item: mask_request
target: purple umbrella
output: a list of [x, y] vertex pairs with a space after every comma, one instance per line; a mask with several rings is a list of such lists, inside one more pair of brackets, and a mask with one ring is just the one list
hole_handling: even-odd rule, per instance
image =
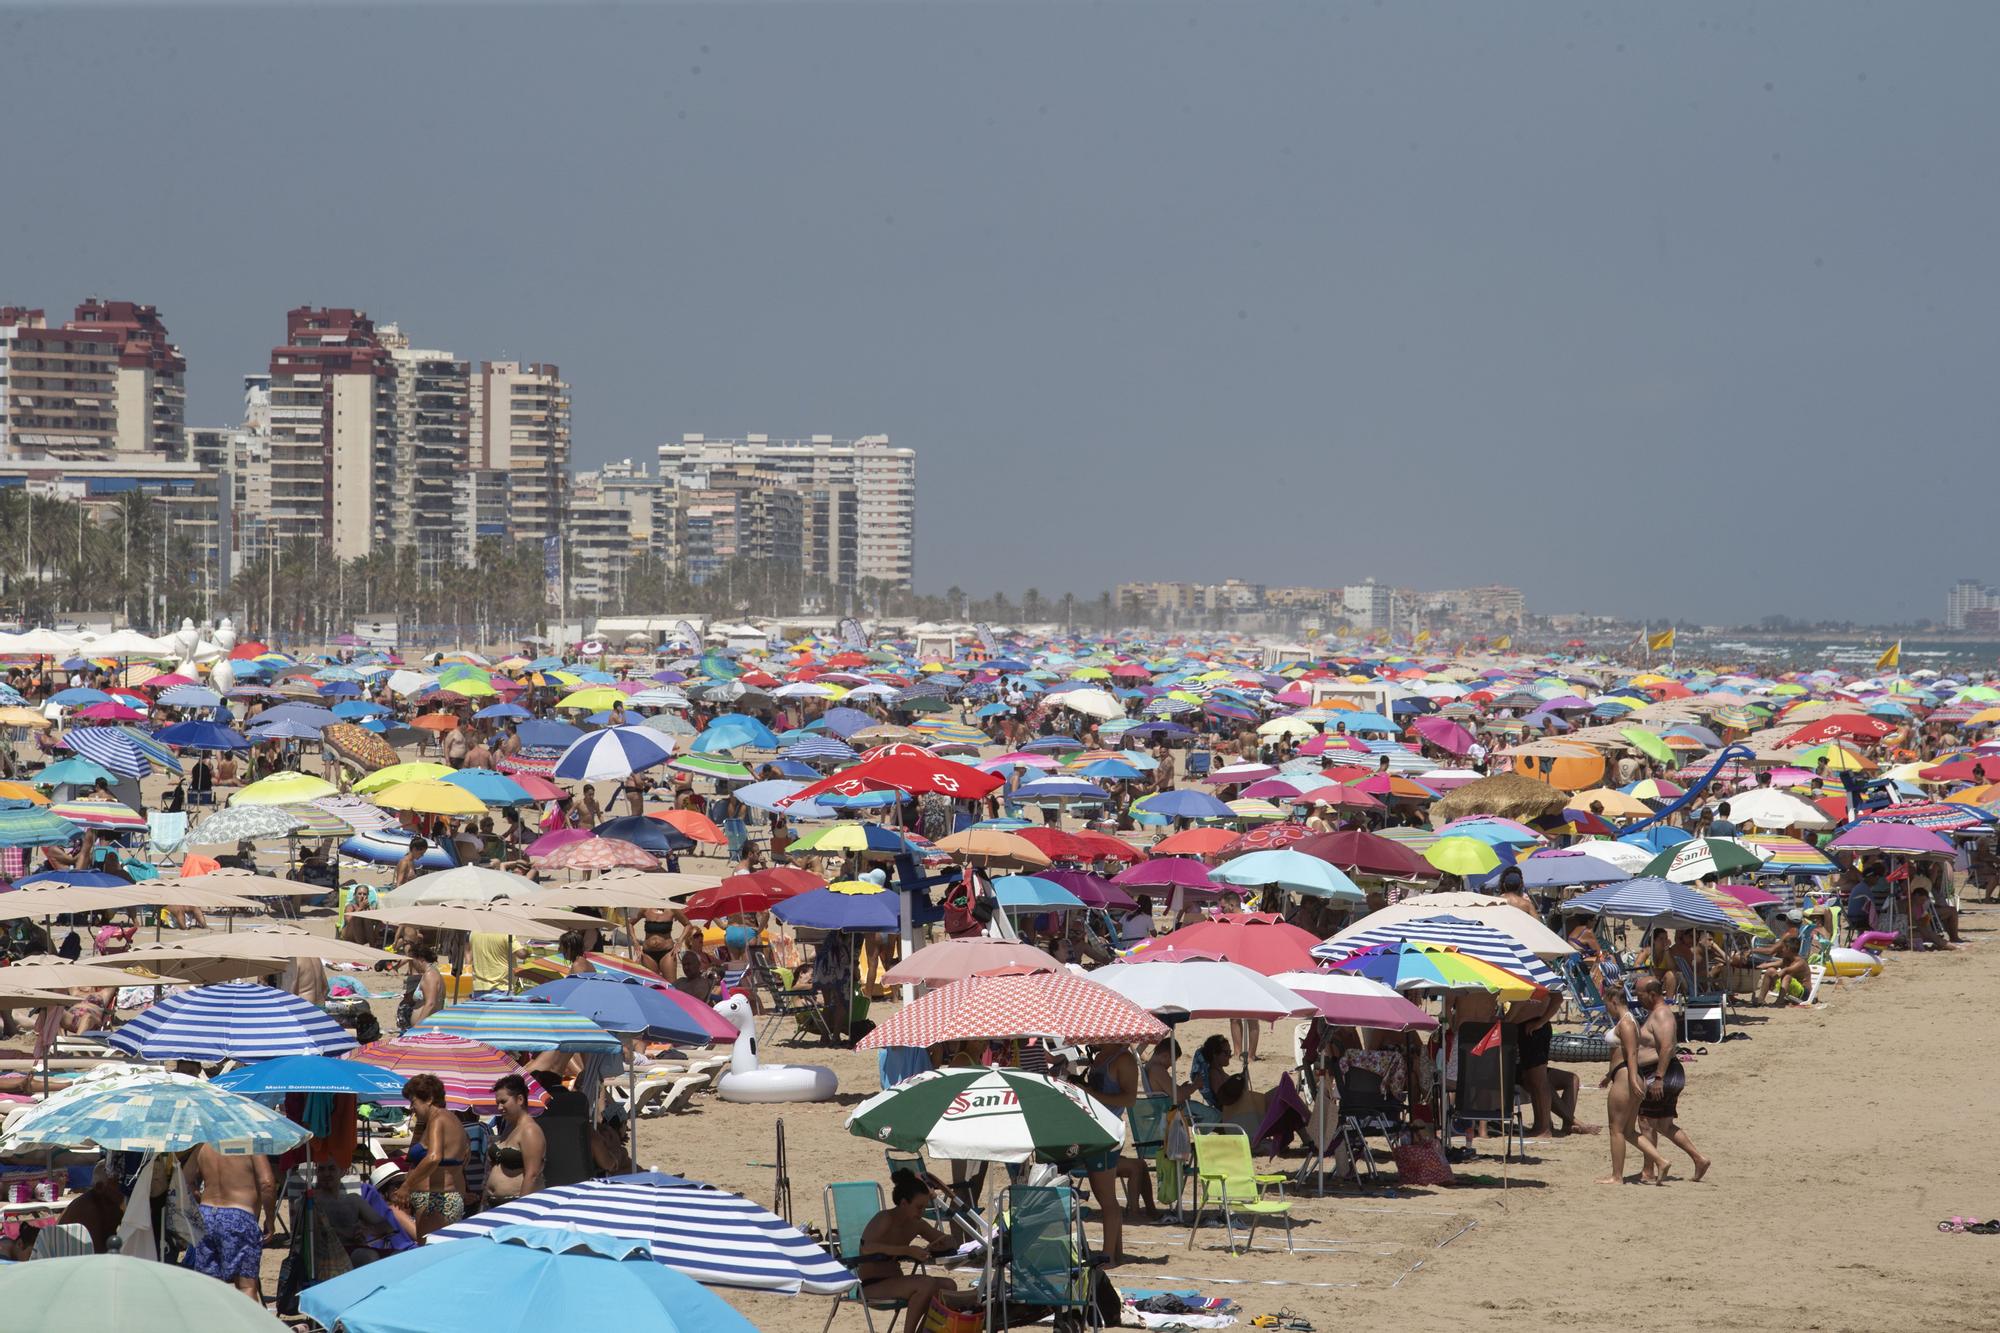
[[1179, 887], [1219, 892], [1224, 888], [1212, 881], [1205, 866], [1195, 859], [1178, 857], [1159, 857], [1135, 864], [1115, 876], [1111, 882], [1122, 887]]
[[1134, 900], [1110, 880], [1098, 875], [1078, 870], [1040, 870], [1036, 877], [1058, 884], [1073, 894], [1088, 907], [1130, 909], [1138, 906]]
[[1827, 846], [1827, 851], [1850, 850], [1876, 851], [1914, 855], [1955, 856], [1955, 851], [1947, 840], [1928, 830], [1910, 824], [1881, 821], [1866, 821], [1855, 825], [1836, 836]]
[[1446, 718], [1434, 716], [1423, 716], [1411, 723], [1411, 730], [1442, 750], [1455, 756], [1461, 756], [1469, 752], [1474, 742], [1472, 734], [1456, 722]]

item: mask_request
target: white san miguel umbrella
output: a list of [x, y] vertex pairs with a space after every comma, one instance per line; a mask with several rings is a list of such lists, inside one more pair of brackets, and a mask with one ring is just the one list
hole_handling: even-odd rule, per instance
[[1078, 1087], [1014, 1068], [926, 1071], [860, 1104], [848, 1119], [849, 1132], [903, 1151], [922, 1152], [933, 1158], [1025, 1163], [1037, 1154], [1063, 1158], [1101, 1151], [1123, 1142], [1124, 1127], [1117, 1114]]

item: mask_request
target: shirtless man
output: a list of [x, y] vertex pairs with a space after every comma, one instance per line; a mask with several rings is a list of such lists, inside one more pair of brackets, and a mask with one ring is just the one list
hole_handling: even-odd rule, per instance
[[1753, 1003], [1761, 1005], [1767, 995], [1775, 991], [1776, 1001], [1781, 1006], [1794, 999], [1803, 1004], [1811, 993], [1811, 976], [1808, 964], [1799, 956], [1797, 940], [1789, 936], [1778, 941], [1771, 961], [1760, 968], [1760, 976]]
[[264, 1231], [258, 1219], [274, 1211], [279, 1186], [268, 1159], [260, 1155], [224, 1154], [203, 1143], [190, 1158], [186, 1174], [189, 1185], [197, 1192], [205, 1235], [183, 1258], [184, 1266], [235, 1285], [248, 1296], [262, 1304], [260, 1277]]
[[[1700, 1154], [1676, 1120], [1678, 1099], [1685, 1082], [1684, 1068], [1677, 1055], [1678, 1035], [1675, 1015], [1658, 977], [1648, 975], [1638, 982], [1638, 995], [1645, 1014], [1638, 1036], [1637, 1071], [1642, 1097], [1638, 1110], [1646, 1139], [1655, 1146], [1663, 1132], [1675, 1146], [1688, 1155], [1695, 1168], [1693, 1179], [1700, 1182], [1712, 1165], [1712, 1161]], [[1665, 1177], [1642, 1174], [1642, 1178], [1654, 1184]]]
[[117, 1173], [107, 1161], [101, 1160], [94, 1165], [89, 1188], [70, 1202], [58, 1219], [58, 1224], [77, 1224], [83, 1226], [90, 1235], [95, 1253], [106, 1253], [121, 1222], [126, 1202]]

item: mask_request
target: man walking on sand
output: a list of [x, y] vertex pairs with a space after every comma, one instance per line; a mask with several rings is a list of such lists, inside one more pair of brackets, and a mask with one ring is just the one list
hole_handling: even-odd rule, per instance
[[1656, 1144], [1662, 1134], [1689, 1157], [1694, 1166], [1693, 1180], [1700, 1181], [1712, 1166], [1712, 1161], [1700, 1154], [1685, 1131], [1676, 1123], [1678, 1098], [1685, 1084], [1684, 1067], [1677, 1054], [1678, 1034], [1674, 1008], [1667, 1002], [1660, 978], [1647, 976], [1638, 983], [1638, 997], [1647, 1014], [1641, 1026], [1639, 1046], [1639, 1078], [1642, 1096], [1639, 1112], [1647, 1141]]
[[262, 1303], [260, 1276], [264, 1233], [259, 1219], [275, 1211], [277, 1182], [268, 1159], [262, 1155], [222, 1154], [211, 1144], [199, 1145], [186, 1171], [189, 1185], [198, 1191], [204, 1236], [183, 1258], [184, 1266], [233, 1284], [252, 1299]]

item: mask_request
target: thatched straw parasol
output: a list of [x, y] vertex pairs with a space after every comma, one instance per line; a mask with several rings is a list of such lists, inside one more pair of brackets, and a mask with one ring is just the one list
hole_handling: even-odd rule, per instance
[[1514, 773], [1500, 773], [1459, 787], [1438, 800], [1430, 809], [1435, 826], [1470, 815], [1489, 814], [1524, 821], [1564, 811], [1569, 799], [1563, 792], [1541, 781]]

